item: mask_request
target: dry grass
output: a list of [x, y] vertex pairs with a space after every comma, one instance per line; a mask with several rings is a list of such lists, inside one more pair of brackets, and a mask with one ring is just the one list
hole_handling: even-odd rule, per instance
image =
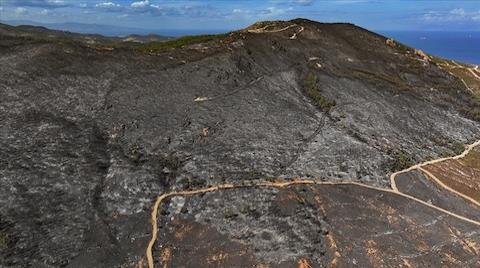
[[162, 261], [163, 265], [164, 268], [168, 267], [169, 262], [170, 263], [172, 256], [172, 251], [170, 247], [166, 247], [162, 252], [160, 257]]
[[298, 262], [298, 268], [312, 268], [312, 267], [309, 263], [307, 259], [300, 259]]

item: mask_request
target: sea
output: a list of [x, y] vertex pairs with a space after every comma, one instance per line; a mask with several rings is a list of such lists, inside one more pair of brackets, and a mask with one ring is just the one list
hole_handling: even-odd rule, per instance
[[431, 31], [388, 31], [379, 33], [385, 36], [390, 37], [408, 46], [420, 49], [430, 54], [444, 58], [456, 60], [461, 62], [480, 65], [480, 32], [457, 32]]

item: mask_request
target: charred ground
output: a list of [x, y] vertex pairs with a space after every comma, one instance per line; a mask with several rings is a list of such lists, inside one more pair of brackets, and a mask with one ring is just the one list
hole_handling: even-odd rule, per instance
[[[10, 27], [2, 27], [0, 43], [0, 147], [0, 235], [1, 263], [7, 266], [130, 266], [141, 260], [150, 234], [148, 216], [152, 200], [160, 193], [175, 189], [185, 189], [219, 183], [261, 179], [307, 177], [333, 181], [352, 180], [388, 188], [390, 173], [426, 159], [455, 153], [461, 145], [479, 138], [480, 124], [474, 112], [480, 105], [475, 98], [476, 91], [467, 89], [460, 76], [448, 71], [444, 62], [350, 24], [325, 24], [299, 19], [294, 21], [258, 24], [244, 30], [216, 36], [191, 37], [163, 42], [127, 45], [109, 41], [91, 44], [72, 39], [20, 34]], [[247, 254], [219, 266], [241, 266], [253, 264], [290, 265], [304, 259], [317, 266], [327, 266], [341, 256], [350, 256], [336, 261], [345, 265], [380, 265], [379, 260], [388, 259], [387, 267], [402, 261], [393, 257], [399, 241], [404, 241], [402, 255], [414, 257], [419, 265], [433, 262], [435, 253], [425, 249], [441, 242], [458, 261], [475, 267], [479, 260], [459, 243], [467, 238], [478, 244], [478, 234], [472, 226], [456, 221], [403, 199], [387, 195], [380, 201], [377, 193], [354, 187], [321, 187], [309, 189], [292, 189], [293, 193], [268, 190], [264, 192], [240, 190], [227, 196], [228, 204], [216, 193], [195, 197], [196, 201], [178, 199], [170, 201], [161, 221], [167, 223], [156, 249], [157, 257], [182, 225], [192, 226], [190, 230], [207, 230], [208, 237], [190, 237], [175, 248], [198, 246], [198, 263], [208, 262], [205, 239], [211, 239], [213, 247]], [[400, 233], [404, 240], [394, 239], [387, 245], [376, 239], [378, 233], [388, 234], [393, 229], [422, 229], [422, 236], [415, 237]], [[387, 216], [383, 210], [362, 212], [363, 202], [393, 207]], [[369, 241], [355, 220], [361, 217], [370, 230], [379, 230]], [[463, 237], [456, 240], [437, 235], [449, 227]], [[354, 249], [366, 242], [378, 259]], [[300, 192], [301, 206], [281, 201]], [[180, 251], [170, 253], [180, 257], [172, 261], [189, 266]], [[408, 243], [424, 245], [412, 252]], [[388, 216], [394, 217], [387, 221], [372, 220]], [[434, 220], [436, 229], [424, 227]], [[250, 228], [241, 229], [243, 220]], [[272, 245], [283, 245], [280, 252]], [[348, 245], [347, 241], [356, 241], [356, 246]], [[224, 239], [226, 244], [214, 244]]]

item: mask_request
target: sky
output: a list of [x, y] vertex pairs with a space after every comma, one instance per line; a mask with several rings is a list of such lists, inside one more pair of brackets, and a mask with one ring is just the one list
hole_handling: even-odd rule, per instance
[[31, 21], [39, 24], [66, 23], [82, 23], [108, 25], [150, 30], [209, 31], [225, 31], [243, 28], [257, 21], [265, 20], [290, 19], [301, 17], [324, 22], [350, 22], [374, 31], [394, 31], [398, 30], [417, 31], [480, 31], [480, 0], [317, 0], [150, 0], [0, 0], [0, 21]]

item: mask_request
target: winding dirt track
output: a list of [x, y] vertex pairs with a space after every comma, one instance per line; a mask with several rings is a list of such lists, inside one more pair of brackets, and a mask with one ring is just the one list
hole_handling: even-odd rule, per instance
[[[467, 146], [466, 146], [465, 150], [462, 154], [455, 156], [442, 158], [424, 162], [413, 166], [403, 170], [391, 174], [390, 178], [391, 186], [394, 191], [398, 192], [398, 188], [397, 188], [395, 180], [397, 175], [411, 171], [415, 170], [415, 169], [419, 170], [436, 181], [440, 181], [434, 176], [430, 173], [422, 168], [422, 167], [433, 164], [449, 160], [457, 160], [465, 157], [471, 150], [480, 145], [480, 140], [476, 142]], [[451, 187], [445, 187], [443, 183], [439, 183], [440, 185], [450, 191]], [[456, 191], [452, 189], [455, 193]], [[479, 202], [474, 201], [477, 203]]]
[[292, 24], [290, 25], [280, 29], [274, 30], [265, 30], [272, 25], [267, 25], [261, 28], [257, 29], [251, 29], [247, 30], [248, 32], [253, 33], [270, 33], [281, 32], [290, 29], [290, 28], [298, 26], [302, 28], [303, 30], [303, 27], [297, 24]]
[[[467, 67], [463, 66], [452, 60], [453, 65], [447, 64], [440, 64], [440, 66], [449, 68], [454, 69], [463, 69], [469, 71], [476, 79], [480, 80], [480, 76], [476, 73], [478, 72], [480, 73], [477, 65], [474, 67]], [[466, 82], [462, 77], [456, 75], [449, 70], [447, 69], [443, 69], [451, 75], [457, 77], [463, 83], [467, 90], [474, 94], [475, 94], [475, 91], [471, 88], [469, 86]]]
[[472, 198], [454, 189], [443, 183], [443, 182], [430, 172], [421, 167], [418, 169], [437, 184], [451, 192], [452, 192], [459, 196], [480, 207], [480, 202], [479, 202]]
[[158, 231], [157, 219], [159, 206], [165, 199], [176, 196], [189, 196], [197, 194], [212, 192], [222, 190], [243, 188], [264, 187], [285, 188], [294, 185], [352, 185], [398, 195], [413, 201], [461, 220], [467, 222], [480, 226], [480, 221], [473, 220], [429, 203], [410, 195], [400, 192], [396, 186], [395, 179], [397, 175], [417, 169], [429, 176], [442, 187], [478, 205], [478, 202], [454, 190], [442, 183], [434, 176], [422, 168], [424, 166], [452, 159], [460, 159], [464, 157], [474, 148], [480, 145], [480, 140], [467, 146], [465, 151], [461, 154], [456, 156], [438, 159], [418, 164], [404, 170], [393, 173], [390, 177], [392, 189], [386, 189], [355, 182], [326, 182], [314, 180], [299, 179], [295, 179], [291, 181], [265, 182], [261, 182], [246, 184], [222, 184], [205, 188], [187, 191], [172, 191], [158, 196], [152, 209], [151, 216], [152, 232], [151, 239], [147, 247], [146, 252], [147, 260], [149, 268], [154, 268], [154, 264], [152, 252], [153, 247], [157, 239]]

